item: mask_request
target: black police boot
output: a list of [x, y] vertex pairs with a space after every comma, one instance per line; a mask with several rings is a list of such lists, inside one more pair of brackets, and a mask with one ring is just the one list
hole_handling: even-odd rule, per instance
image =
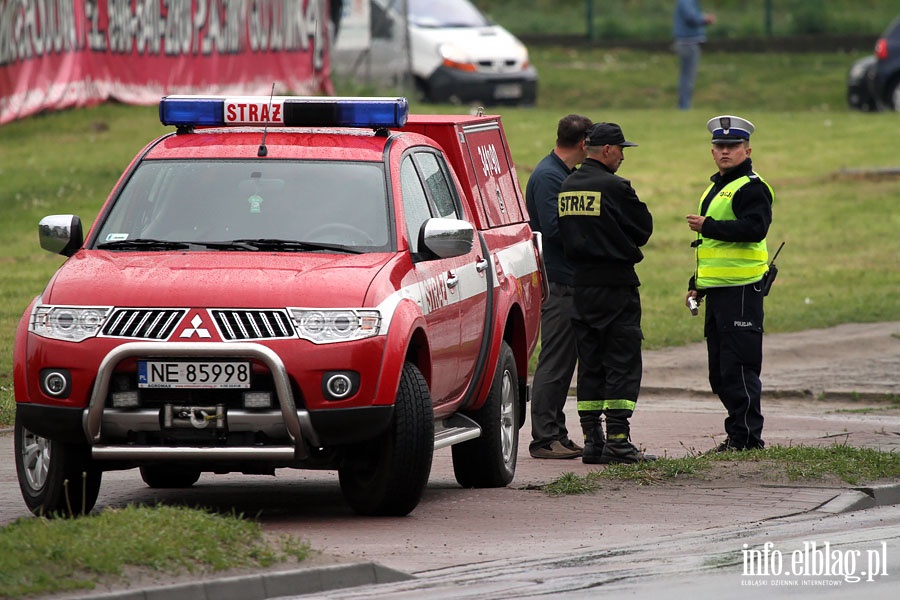
[[599, 460], [599, 464], [632, 464], [642, 462], [648, 462], [656, 460], [657, 456], [644, 453], [630, 442], [630, 429], [627, 419], [607, 417], [607, 429], [608, 439], [605, 444]]
[[580, 413], [580, 420], [584, 437], [584, 448], [582, 452], [582, 462], [586, 464], [600, 464], [603, 450], [605, 443], [600, 414], [586, 413]]

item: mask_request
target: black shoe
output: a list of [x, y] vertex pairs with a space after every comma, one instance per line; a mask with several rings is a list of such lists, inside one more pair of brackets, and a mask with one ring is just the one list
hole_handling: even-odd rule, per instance
[[714, 454], [735, 451], [744, 451], [764, 448], [764, 442], [761, 441], [754, 444], [743, 446], [737, 444], [728, 437], [715, 448], [707, 453]]
[[714, 454], [723, 453], [733, 451], [741, 451], [745, 449], [740, 446], [735, 445], [730, 438], [727, 438], [722, 442], [715, 448], [708, 453]]
[[598, 443], [586, 442], [582, 454], [582, 462], [585, 464], [602, 464], [601, 457], [605, 444], [603, 440]]
[[599, 458], [599, 464], [633, 464], [643, 462], [649, 462], [657, 460], [657, 455], [647, 454], [641, 451], [630, 442], [611, 442], [607, 441]]

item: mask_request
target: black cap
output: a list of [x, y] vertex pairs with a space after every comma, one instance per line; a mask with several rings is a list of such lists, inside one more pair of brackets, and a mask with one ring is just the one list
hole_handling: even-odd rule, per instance
[[626, 140], [619, 124], [602, 122], [594, 125], [586, 132], [586, 138], [588, 146], [596, 146], [611, 145], [627, 147], [637, 146], [637, 144]]

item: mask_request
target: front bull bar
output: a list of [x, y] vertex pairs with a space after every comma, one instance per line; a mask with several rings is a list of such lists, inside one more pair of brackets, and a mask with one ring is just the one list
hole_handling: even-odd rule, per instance
[[[109, 388], [109, 383], [115, 368], [123, 360], [136, 357], [151, 358], [186, 357], [236, 357], [256, 359], [265, 364], [272, 374], [284, 424], [291, 441], [295, 458], [302, 460], [310, 458], [305, 439], [315, 447], [320, 446], [307, 410], [297, 410], [286, 369], [279, 355], [266, 346], [254, 343], [173, 342], [169, 343], [141, 342], [131, 342], [120, 345], [105, 356], [98, 370], [97, 377], [88, 407], [83, 413], [83, 428], [88, 440], [98, 455], [110, 458], [127, 458], [133, 449], [135, 458], [145, 457], [154, 450], [148, 448], [112, 447], [101, 446], [101, 424]], [[230, 448], [226, 456], [232, 458], [241, 454], [239, 448]], [[260, 455], [259, 448], [247, 448], [246, 456]], [[209, 458], [216, 458], [216, 451], [209, 453]]]

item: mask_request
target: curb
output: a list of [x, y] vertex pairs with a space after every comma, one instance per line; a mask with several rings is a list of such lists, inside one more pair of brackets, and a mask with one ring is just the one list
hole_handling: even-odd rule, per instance
[[819, 507], [815, 511], [836, 514], [868, 509], [876, 507], [900, 504], [900, 483], [880, 486], [872, 486], [856, 488], [846, 491]]
[[277, 597], [292, 596], [366, 585], [397, 582], [415, 579], [410, 575], [372, 562], [354, 564], [327, 566], [272, 573], [266, 573], [207, 580], [150, 588], [118, 591], [72, 597], [69, 600], [264, 600]]

